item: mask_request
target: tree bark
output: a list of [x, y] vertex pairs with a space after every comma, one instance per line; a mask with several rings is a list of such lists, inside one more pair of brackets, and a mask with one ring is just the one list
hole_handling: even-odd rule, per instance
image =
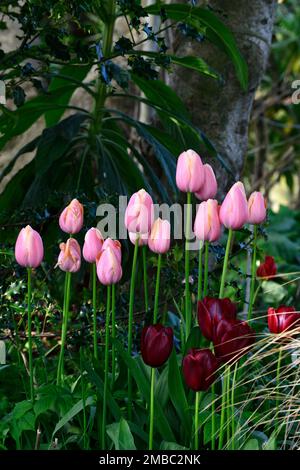
[[[240, 178], [246, 153], [248, 138], [248, 126], [255, 92], [260, 82], [267, 64], [272, 35], [276, 4], [276, 0], [210, 0], [204, 3], [224, 22], [234, 35], [238, 46], [248, 65], [249, 75], [249, 83], [247, 91], [243, 91], [236, 76], [233, 65], [228, 56], [207, 40], [201, 43], [184, 38], [181, 34], [176, 32], [172, 39], [174, 53], [179, 56], [194, 55], [202, 57], [208, 64], [221, 73], [226, 83], [221, 84], [214, 80], [190, 71], [183, 71], [178, 67], [170, 77], [170, 84], [182, 99], [190, 113], [194, 124], [202, 130], [212, 142], [220, 154], [232, 169], [236, 180]], [[234, 177], [217, 161], [212, 161], [221, 182], [220, 195], [232, 184]], [[204, 150], [204, 158], [207, 162], [211, 160], [210, 156]]]

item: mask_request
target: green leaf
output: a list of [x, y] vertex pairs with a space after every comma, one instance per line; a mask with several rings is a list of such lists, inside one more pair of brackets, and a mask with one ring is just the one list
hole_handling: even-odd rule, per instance
[[189, 411], [189, 407], [185, 393], [184, 386], [183, 386], [181, 373], [178, 364], [177, 357], [174, 347], [169, 359], [168, 368], [168, 385], [170, 398], [187, 434], [191, 433], [192, 425], [192, 420]]
[[185, 450], [190, 450], [186, 447], [180, 446], [180, 445], [174, 442], [172, 442], [162, 441], [160, 448], [160, 450], [176, 450], [180, 451]]
[[107, 433], [113, 442], [114, 444], [115, 450], [136, 450], [136, 448], [133, 437], [128, 424], [124, 418], [122, 418], [118, 423], [114, 423], [107, 426]]
[[81, 399], [64, 415], [62, 419], [61, 418], [55, 427], [55, 428], [53, 432], [52, 437], [63, 427], [70, 421], [79, 413], [86, 407], [91, 405], [94, 404], [94, 398], [90, 396], [85, 401], [84, 403], [82, 399]]
[[193, 327], [188, 338], [186, 342], [184, 351], [184, 355], [192, 348], [199, 348], [201, 344], [202, 335], [201, 334], [200, 328], [198, 326], [194, 326], [196, 327]]
[[257, 439], [249, 439], [244, 445], [242, 450], [259, 450], [259, 443]]
[[[178, 21], [187, 23], [196, 28], [203, 33], [203, 26], [205, 29], [205, 34], [210, 40], [223, 49], [232, 61], [236, 71], [237, 76], [243, 89], [246, 90], [248, 85], [248, 70], [246, 62], [238, 48], [234, 37], [230, 31], [218, 17], [209, 10], [201, 7], [194, 7], [189, 5], [177, 4], [172, 4], [168, 5], [164, 4], [164, 9], [168, 18]], [[159, 14], [161, 9], [161, 4], [157, 3], [146, 8], [149, 14]]]

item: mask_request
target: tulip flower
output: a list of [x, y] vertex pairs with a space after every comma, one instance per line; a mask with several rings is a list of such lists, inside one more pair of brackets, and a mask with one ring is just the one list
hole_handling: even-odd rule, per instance
[[272, 307], [268, 308], [268, 326], [271, 333], [275, 334], [279, 334], [285, 331], [300, 327], [300, 313], [296, 311], [294, 307], [290, 307], [285, 305], [281, 305], [276, 309]]
[[216, 357], [225, 363], [236, 361], [249, 351], [255, 340], [255, 334], [246, 321], [234, 320], [229, 321], [224, 319], [219, 322], [215, 331], [214, 340], [214, 348]]
[[204, 241], [214, 242], [218, 240], [220, 236], [221, 232], [221, 226], [219, 218], [219, 214], [218, 203], [216, 200], [210, 199], [203, 202], [199, 205], [196, 216], [194, 224], [194, 232], [198, 239]]
[[218, 367], [218, 362], [215, 356], [210, 349], [191, 349], [188, 353], [183, 360], [183, 375], [186, 383], [189, 388], [195, 391], [206, 391], [215, 380], [215, 373]]
[[143, 328], [141, 338], [141, 351], [143, 360], [145, 363], [153, 368], [159, 367], [165, 363], [168, 359], [171, 353], [173, 345], [173, 331], [171, 327], [165, 327], [160, 324], [155, 324]]
[[122, 269], [121, 264], [118, 258], [114, 249], [110, 247], [108, 247], [102, 251], [97, 261], [97, 275], [99, 280], [102, 284], [107, 286], [109, 285], [116, 284], [121, 279], [122, 275]]
[[79, 271], [81, 264], [81, 252], [79, 244], [74, 238], [69, 238], [66, 243], [61, 243], [59, 246], [60, 250], [61, 250], [59, 255], [58, 260], [56, 267], [58, 266], [62, 271], [67, 272], [73, 273]]
[[262, 278], [266, 280], [271, 278], [276, 275], [277, 271], [277, 267], [274, 258], [271, 256], [265, 256], [265, 259], [263, 263], [261, 263], [256, 272], [257, 277]]
[[139, 247], [144, 246], [148, 245], [149, 233], [138, 234], [138, 233], [133, 232], [129, 232], [129, 238], [132, 244], [135, 245], [137, 241]]
[[150, 250], [158, 254], [164, 254], [169, 250], [170, 246], [171, 227], [169, 221], [159, 218], [155, 220], [155, 221], [152, 227], [151, 232], [149, 236], [148, 245]]
[[262, 193], [258, 192], [253, 192], [250, 196], [248, 202], [248, 223], [255, 224], [260, 224], [265, 221], [266, 217], [266, 203]]
[[121, 244], [118, 240], [114, 240], [110, 238], [107, 238], [104, 242], [102, 248], [102, 252], [103, 252], [108, 248], [110, 248], [114, 253], [119, 263], [121, 264], [122, 258]]
[[215, 333], [219, 322], [224, 319], [230, 321], [232, 321], [236, 319], [237, 310], [236, 306], [229, 298], [225, 298], [221, 299], [209, 297], [204, 297], [203, 300], [198, 302], [198, 321], [200, 329], [204, 337], [210, 341], [214, 341]]
[[150, 195], [143, 189], [142, 189], [132, 195], [127, 206], [125, 213], [125, 225], [128, 231], [142, 234], [149, 233], [151, 229], [153, 221], [154, 215], [154, 210], [153, 201]]
[[200, 200], [205, 201], [209, 199], [214, 198], [216, 194], [218, 189], [215, 174], [212, 168], [209, 164], [204, 164], [203, 168], [204, 172], [204, 182], [200, 190], [195, 192], [195, 196]]
[[242, 228], [244, 224], [248, 221], [248, 205], [246, 196], [244, 186], [242, 182], [236, 182], [231, 188], [227, 194], [221, 206], [219, 215], [221, 223], [228, 229], [236, 230]]
[[25, 228], [21, 229], [16, 241], [15, 248], [15, 257], [18, 264], [23, 267], [30, 268], [37, 268], [41, 263], [43, 259], [44, 253], [43, 242], [41, 237], [38, 232], [32, 229], [30, 225], [27, 225]]
[[28, 360], [30, 384], [30, 397], [33, 404], [34, 400], [34, 392], [33, 369], [33, 357], [32, 350], [33, 346], [32, 337], [32, 320], [31, 309], [32, 293], [31, 284], [32, 268], [37, 268], [41, 263], [43, 259], [44, 253], [43, 241], [39, 233], [31, 228], [32, 227], [28, 225], [20, 231], [15, 244], [15, 257], [18, 264], [23, 267], [27, 267], [27, 306], [28, 328]]
[[76, 234], [82, 229], [83, 223], [84, 210], [82, 205], [77, 199], [73, 199], [70, 203], [62, 212], [59, 218], [59, 223], [61, 230], [69, 234]]
[[96, 228], [92, 228], [87, 231], [87, 232], [85, 236], [83, 248], [83, 256], [85, 260], [89, 263], [96, 263], [97, 258], [99, 255], [102, 249], [103, 243], [104, 241], [101, 232]]
[[176, 183], [178, 188], [183, 192], [195, 192], [200, 191], [204, 183], [205, 173], [201, 158], [194, 150], [188, 150], [181, 153], [178, 158], [177, 162], [176, 175]]

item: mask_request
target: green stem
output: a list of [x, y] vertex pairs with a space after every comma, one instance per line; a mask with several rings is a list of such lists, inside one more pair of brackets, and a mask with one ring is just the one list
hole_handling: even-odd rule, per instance
[[115, 381], [115, 371], [116, 367], [115, 350], [116, 329], [116, 321], [115, 316], [116, 312], [115, 305], [116, 300], [115, 289], [115, 284], [113, 284], [112, 287], [112, 341], [113, 339], [112, 346], [112, 383], [116, 382]]
[[280, 374], [282, 358], [282, 347], [280, 347], [278, 357], [277, 363], [276, 380], [276, 411], [275, 428], [276, 434], [275, 432], [276, 438], [277, 438], [279, 430], [279, 411], [280, 395], [279, 391], [280, 387]]
[[189, 277], [189, 264], [190, 260], [189, 247], [190, 235], [191, 213], [191, 194], [189, 191], [187, 194], [187, 202], [186, 225], [186, 230], [185, 253], [185, 310], [186, 332], [186, 340], [190, 334], [191, 326], [191, 317], [190, 300]]
[[226, 401], [226, 396], [227, 376], [227, 367], [226, 365], [224, 372], [224, 374], [222, 386], [222, 390], [221, 409], [220, 430], [219, 437], [218, 450], [222, 450], [223, 445], [224, 431], [225, 415]]
[[86, 416], [85, 397], [85, 389], [83, 377], [83, 362], [84, 364], [83, 357], [83, 351], [81, 346], [80, 349], [80, 360], [81, 380], [81, 388], [83, 407], [83, 447], [85, 451], [87, 448], [87, 420]]
[[149, 436], [149, 450], [153, 450], [153, 441], [154, 421], [154, 398], [155, 378], [155, 368], [151, 368], [151, 379], [150, 398], [150, 417]]
[[[128, 329], [128, 353], [130, 357], [132, 353], [132, 342], [133, 320], [134, 296], [135, 289], [136, 271], [138, 251], [139, 246], [138, 245], [138, 240], [136, 240], [134, 251], [132, 266], [131, 278], [130, 287], [129, 310]], [[128, 416], [130, 421], [132, 418], [132, 379], [131, 374], [129, 369], [128, 372]]]
[[223, 265], [223, 269], [221, 279], [220, 290], [219, 294], [219, 298], [223, 298], [224, 295], [225, 281], [227, 269], [228, 264], [229, 256], [231, 245], [233, 233], [233, 229], [229, 229], [227, 242], [224, 260]]
[[199, 405], [201, 392], [197, 391], [195, 397], [195, 407], [194, 426], [194, 450], [198, 450], [199, 446]]
[[110, 315], [111, 291], [111, 287], [109, 284], [107, 287], [107, 295], [106, 312], [105, 335], [105, 347], [104, 370], [104, 382], [103, 399], [102, 422], [102, 450], [105, 450], [106, 423], [107, 405], [108, 378], [109, 360], [109, 337]]
[[208, 267], [209, 249], [209, 242], [207, 241], [205, 241], [205, 253], [204, 272], [204, 284], [203, 297], [205, 297], [207, 296], [208, 284]]
[[143, 264], [143, 276], [144, 290], [145, 310], [147, 314], [149, 308], [148, 291], [148, 287], [147, 268], [147, 247], [145, 244], [142, 248]]
[[28, 294], [27, 298], [28, 306], [28, 342], [29, 360], [29, 364], [30, 386], [30, 398], [33, 404], [34, 400], [34, 393], [33, 370], [33, 364], [32, 341], [32, 325], [31, 302], [32, 298], [31, 279], [31, 275], [32, 273], [31, 268], [27, 268], [27, 280]]
[[65, 288], [64, 297], [63, 316], [62, 325], [61, 342], [61, 346], [58, 365], [57, 376], [57, 385], [61, 385], [64, 380], [64, 354], [67, 331], [68, 321], [69, 308], [70, 298], [71, 276], [71, 272], [66, 272], [65, 279]]
[[155, 297], [154, 304], [153, 323], [155, 324], [157, 323], [158, 311], [159, 292], [160, 286], [160, 281], [161, 265], [162, 255], [160, 254], [158, 255], [157, 274], [156, 278]]
[[234, 410], [235, 404], [235, 389], [236, 379], [238, 367], [238, 361], [236, 361], [234, 368], [232, 383], [231, 396], [231, 427], [232, 441], [232, 445], [231, 449], [235, 451], [235, 408]]
[[211, 393], [212, 397], [211, 406], [211, 410], [212, 414], [211, 421], [212, 426], [211, 427], [211, 450], [215, 450], [215, 383], [213, 383], [211, 387]]
[[251, 320], [252, 313], [253, 309], [254, 299], [255, 288], [256, 274], [256, 263], [257, 243], [257, 225], [253, 225], [253, 247], [252, 258], [251, 275], [250, 296], [249, 301], [249, 305], [247, 319], [248, 321]]
[[226, 416], [227, 414], [226, 421], [226, 429], [227, 447], [230, 440], [230, 434], [231, 428], [230, 430], [231, 420], [231, 413], [230, 415], [231, 410], [231, 406], [230, 387], [230, 380], [231, 370], [231, 366], [229, 365], [227, 369], [227, 376], [226, 395]]
[[202, 255], [203, 243], [204, 242], [200, 241], [199, 249], [198, 262], [198, 284], [197, 295], [197, 299], [199, 302], [202, 298]]
[[96, 361], [98, 360], [98, 356], [97, 337], [97, 280], [96, 267], [96, 263], [93, 263], [92, 268], [92, 292], [93, 312], [93, 337], [94, 353], [94, 357]]

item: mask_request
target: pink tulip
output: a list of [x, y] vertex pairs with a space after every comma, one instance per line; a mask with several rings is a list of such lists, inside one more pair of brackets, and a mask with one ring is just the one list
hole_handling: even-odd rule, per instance
[[170, 247], [170, 243], [171, 227], [169, 221], [159, 218], [155, 220], [148, 241], [148, 245], [151, 251], [160, 254], [166, 253]]
[[219, 214], [220, 220], [221, 222], [226, 228], [236, 230], [242, 228], [248, 219], [248, 205], [244, 187], [243, 183], [237, 181], [231, 188], [227, 194], [221, 206]]
[[102, 250], [97, 263], [97, 275], [99, 280], [103, 285], [107, 285], [116, 284], [121, 279], [122, 275], [122, 268], [115, 251], [110, 245], [104, 250]]
[[176, 183], [178, 188], [183, 192], [195, 192], [200, 191], [202, 186], [204, 183], [204, 167], [202, 161], [200, 157], [194, 150], [188, 150], [181, 153], [178, 158], [177, 162], [176, 175]]
[[107, 238], [104, 242], [102, 248], [102, 252], [109, 248], [113, 251], [119, 263], [121, 263], [122, 257], [121, 247], [121, 243], [117, 240], [114, 240], [110, 238]]
[[59, 255], [58, 260], [56, 267], [58, 266], [62, 271], [69, 272], [73, 273], [79, 271], [81, 264], [81, 252], [79, 244], [74, 238], [69, 238], [66, 243], [60, 243], [59, 247], [61, 251]]
[[24, 267], [30, 268], [34, 268], [38, 267], [41, 263], [43, 259], [44, 253], [43, 242], [41, 237], [38, 232], [32, 229], [28, 224], [25, 228], [21, 229], [16, 242], [15, 247], [15, 257], [18, 264]]
[[129, 232], [140, 233], [148, 233], [151, 229], [154, 217], [154, 212], [153, 201], [150, 195], [143, 189], [142, 189], [132, 195], [127, 206], [125, 214], [125, 226]]
[[204, 164], [203, 168], [204, 170], [204, 182], [200, 190], [200, 191], [195, 192], [196, 197], [200, 200], [205, 201], [209, 199], [214, 198], [217, 192], [217, 183], [216, 178], [214, 172], [212, 168], [209, 164]]
[[199, 240], [213, 242], [219, 239], [221, 232], [221, 226], [219, 218], [219, 214], [218, 201], [211, 199], [206, 200], [208, 201], [203, 201], [199, 206], [197, 212], [194, 225], [194, 232]]
[[261, 192], [253, 192], [250, 196], [248, 202], [248, 222], [252, 224], [259, 224], [263, 222], [266, 218], [266, 203], [264, 198]]
[[102, 248], [103, 242], [104, 241], [101, 232], [96, 228], [92, 228], [87, 231], [87, 232], [85, 236], [85, 239], [83, 247], [83, 256], [85, 260], [89, 263], [95, 263], [97, 258], [98, 257], [100, 253]]
[[141, 234], [140, 234], [133, 232], [129, 232], [129, 238], [132, 244], [135, 245], [135, 244], [138, 239], [138, 245], [140, 246], [147, 245], [148, 243], [149, 233]]
[[73, 199], [70, 203], [62, 212], [59, 218], [59, 223], [61, 230], [69, 234], [74, 234], [79, 232], [82, 228], [83, 224], [83, 220], [84, 210], [82, 205], [77, 199]]

